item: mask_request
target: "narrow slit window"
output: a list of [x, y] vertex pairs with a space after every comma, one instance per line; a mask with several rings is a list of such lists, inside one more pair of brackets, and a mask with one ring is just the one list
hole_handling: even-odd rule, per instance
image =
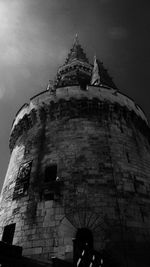
[[11, 224], [4, 227], [3, 236], [2, 237], [2, 241], [8, 244], [12, 244], [13, 243], [13, 239], [15, 230], [15, 225], [17, 224], [13, 223], [15, 224]]
[[128, 163], [130, 163], [130, 159], [129, 154], [130, 153], [126, 152], [126, 155]]
[[124, 133], [123, 127], [121, 123], [120, 125], [120, 129], [121, 133]]
[[54, 165], [47, 166], [45, 170], [45, 182], [51, 182], [56, 181], [57, 175], [57, 165], [56, 164], [52, 164]]

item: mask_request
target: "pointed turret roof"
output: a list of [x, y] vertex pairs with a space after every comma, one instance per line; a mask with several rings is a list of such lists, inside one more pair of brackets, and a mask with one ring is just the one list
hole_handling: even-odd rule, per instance
[[101, 63], [101, 61], [97, 59], [98, 69], [99, 69], [100, 81], [101, 84], [104, 85], [114, 88], [118, 88], [117, 87], [114, 82], [112, 78], [109, 74], [106, 68], [104, 66], [102, 61]]
[[105, 86], [109, 87], [116, 88], [116, 86], [107, 71], [104, 67], [102, 62], [100, 61], [95, 57], [94, 63], [94, 67], [89, 62], [83, 49], [79, 43], [78, 36], [77, 34], [76, 34], [73, 45], [66, 59], [65, 64], [62, 65], [58, 70], [54, 84], [56, 88], [60, 87], [76, 85], [80, 85], [80, 86], [85, 88], [87, 84], [88, 85], [101, 86]]
[[58, 70], [56, 78], [55, 83], [56, 88], [61, 86], [76, 85], [80, 85], [83, 87], [87, 86], [86, 85], [86, 84], [90, 84], [91, 75], [92, 71], [92, 66], [89, 62], [83, 49], [79, 43], [78, 37], [77, 33], [72, 47], [68, 55], [64, 65], [61, 66]]
[[79, 43], [78, 35], [76, 34], [74, 42], [69, 54], [68, 55], [67, 59], [66, 60], [65, 64], [69, 64], [75, 60], [79, 60], [80, 61], [89, 63], [89, 62], [83, 49]]

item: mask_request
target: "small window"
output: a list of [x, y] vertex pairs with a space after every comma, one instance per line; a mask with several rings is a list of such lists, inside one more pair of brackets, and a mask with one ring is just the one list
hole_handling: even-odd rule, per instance
[[4, 227], [4, 233], [3, 231], [2, 241], [8, 244], [12, 244], [15, 230], [15, 225], [17, 224], [13, 223], [15, 224], [11, 224]]
[[124, 130], [122, 124], [120, 124], [120, 129], [121, 133], [124, 133]]
[[80, 82], [80, 86], [81, 90], [86, 90], [87, 88], [87, 83], [83, 82]]
[[53, 165], [47, 166], [45, 170], [45, 182], [51, 182], [56, 181], [57, 173], [57, 165], [55, 164]]
[[130, 163], [130, 159], [129, 154], [130, 153], [126, 152], [126, 155], [128, 163]]
[[54, 193], [48, 193], [50, 194], [45, 194], [44, 197], [45, 200], [54, 200]]

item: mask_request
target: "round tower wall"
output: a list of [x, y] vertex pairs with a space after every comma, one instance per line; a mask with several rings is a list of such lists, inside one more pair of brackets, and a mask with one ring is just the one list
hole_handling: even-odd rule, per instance
[[[116, 101], [111, 101], [107, 95], [115, 93], [114, 91], [106, 92], [96, 97], [101, 91], [97, 88], [92, 89], [98, 90], [93, 93], [81, 91], [76, 87], [76, 92], [65, 89], [64, 93], [58, 91], [57, 96], [53, 96], [49, 99], [43, 94], [31, 100], [34, 107], [34, 117], [32, 108], [28, 109], [28, 116], [26, 124], [22, 121], [27, 112], [19, 113], [13, 125], [11, 140], [13, 139], [12, 153], [1, 196], [0, 227], [2, 236], [5, 225], [16, 223], [13, 244], [22, 246], [24, 255], [49, 259], [53, 256], [66, 259], [72, 258], [73, 250], [72, 238], [74, 238], [78, 228], [87, 228], [92, 231], [94, 238], [94, 247], [98, 250], [103, 249], [113, 242], [127, 241], [142, 242], [149, 236], [148, 225], [150, 221], [149, 213], [150, 209], [150, 158], [149, 129], [143, 113], [128, 100], [126, 105]], [[19, 130], [14, 129], [19, 126]]]

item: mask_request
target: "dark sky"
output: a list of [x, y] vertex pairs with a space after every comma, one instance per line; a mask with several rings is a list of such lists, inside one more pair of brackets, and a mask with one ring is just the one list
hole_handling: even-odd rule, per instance
[[7, 168], [9, 157], [8, 140], [12, 122], [18, 109], [34, 95], [46, 89], [47, 85], [49, 79], [53, 79], [59, 66], [63, 64], [66, 57], [71, 47], [76, 33], [78, 33], [80, 43], [85, 50], [90, 61], [93, 61], [93, 56], [96, 54], [98, 58], [104, 62], [115, 82], [120, 90], [131, 97], [143, 108], [150, 120], [150, 109], [149, 104], [150, 90], [149, 86], [150, 80], [150, 0], [0, 0], [0, 123], [1, 127], [0, 134], [0, 188], [3, 182]]

